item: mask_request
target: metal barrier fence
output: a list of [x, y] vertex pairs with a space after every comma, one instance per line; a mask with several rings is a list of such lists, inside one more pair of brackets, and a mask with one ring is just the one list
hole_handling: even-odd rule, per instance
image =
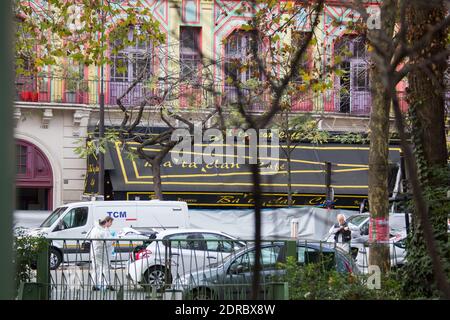
[[[48, 239], [48, 246], [39, 256], [37, 273], [35, 286], [40, 286], [40, 294], [34, 298], [57, 300], [114, 300], [191, 299], [250, 299], [255, 255], [254, 245], [253, 241], [207, 239], [187, 237], [183, 239], [91, 239]], [[289, 299], [288, 286], [285, 280], [285, 270], [281, 266], [290, 255], [301, 265], [320, 262], [325, 263], [324, 257], [332, 257], [326, 264], [326, 268], [345, 273], [368, 273], [368, 247], [363, 243], [354, 243], [350, 246], [333, 243], [311, 241], [279, 240], [269, 241], [263, 240], [261, 252], [261, 284], [259, 294], [260, 299]], [[397, 243], [392, 243], [391, 254], [391, 265], [402, 265], [404, 255]], [[21, 288], [22, 299], [26, 294], [26, 288]]]

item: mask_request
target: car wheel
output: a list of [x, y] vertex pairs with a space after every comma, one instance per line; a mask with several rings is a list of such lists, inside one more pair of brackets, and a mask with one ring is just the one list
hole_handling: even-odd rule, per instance
[[54, 248], [50, 248], [50, 257], [49, 264], [50, 270], [54, 270], [57, 269], [62, 262], [62, 255], [60, 251]]
[[201, 288], [194, 290], [192, 293], [192, 300], [211, 300], [213, 299], [213, 295], [211, 290], [207, 288]]
[[160, 292], [164, 290], [163, 289], [172, 283], [172, 277], [171, 273], [167, 269], [162, 266], [156, 266], [150, 268], [144, 273], [143, 277], [142, 282], [144, 285], [148, 285], [150, 287], [155, 287], [159, 293]]

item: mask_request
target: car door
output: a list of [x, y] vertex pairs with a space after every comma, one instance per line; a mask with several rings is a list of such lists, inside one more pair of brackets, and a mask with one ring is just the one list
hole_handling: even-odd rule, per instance
[[[255, 249], [253, 248], [236, 257], [228, 269], [224, 281], [222, 290], [224, 299], [232, 298], [235, 299], [249, 299], [251, 296], [251, 287], [253, 274], [255, 263]], [[260, 277], [261, 288], [260, 297], [263, 298], [267, 295], [267, 284], [274, 281], [278, 273], [277, 266], [281, 246], [276, 245], [261, 247], [261, 270]]]
[[73, 208], [67, 212], [55, 229], [51, 236], [54, 238], [62, 238], [67, 240], [60, 240], [58, 247], [62, 248], [63, 260], [67, 262], [80, 261], [87, 261], [89, 258], [89, 251], [84, 250], [82, 247], [82, 240], [78, 240], [85, 238], [87, 232], [86, 230], [89, 214], [89, 207], [79, 207]]
[[171, 260], [172, 270], [172, 276], [177, 277], [191, 273], [200, 269], [204, 266], [205, 262], [204, 260], [206, 248], [206, 243], [202, 234], [197, 232], [195, 233], [181, 233], [168, 236], [164, 238], [164, 242], [166, 249], [164, 250], [169, 250], [169, 255]]
[[208, 232], [202, 233], [202, 235], [206, 243], [206, 250], [203, 257], [204, 265], [205, 269], [212, 264], [221, 265], [225, 258], [226, 258], [235, 251], [243, 247], [243, 244], [236, 240], [221, 234]]
[[[299, 267], [303, 266], [310, 263], [323, 263], [323, 265], [329, 269], [334, 268], [335, 264], [334, 253], [328, 250], [321, 250], [314, 248], [309, 247], [304, 244], [298, 244], [297, 247], [296, 258], [296, 262]], [[287, 259], [287, 250], [284, 245], [281, 251], [280, 250], [279, 262], [286, 263]], [[285, 272], [283, 271], [277, 274], [281, 276]]]

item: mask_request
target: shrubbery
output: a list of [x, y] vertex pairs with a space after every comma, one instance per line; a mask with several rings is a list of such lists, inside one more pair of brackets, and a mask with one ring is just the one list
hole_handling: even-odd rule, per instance
[[293, 257], [288, 257], [286, 265], [281, 266], [287, 270], [283, 280], [289, 283], [289, 294], [291, 300], [345, 300], [378, 299], [399, 299], [403, 298], [398, 273], [392, 273], [382, 276], [381, 281], [381, 289], [370, 289], [367, 285], [367, 276], [344, 273], [340, 273], [334, 270], [326, 270], [323, 264], [313, 263], [299, 266]]
[[46, 247], [47, 243], [45, 238], [27, 235], [24, 231], [18, 230], [14, 236], [13, 249], [13, 262], [15, 266], [15, 280], [16, 288], [18, 289], [21, 282], [30, 282], [34, 280], [36, 276], [35, 270], [37, 265], [37, 260], [38, 252], [39, 252]]

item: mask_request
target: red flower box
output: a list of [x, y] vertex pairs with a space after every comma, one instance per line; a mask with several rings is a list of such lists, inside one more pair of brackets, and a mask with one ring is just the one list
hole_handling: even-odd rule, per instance
[[21, 100], [24, 101], [32, 101], [32, 92], [28, 91], [24, 91], [22, 92], [21, 93]]

